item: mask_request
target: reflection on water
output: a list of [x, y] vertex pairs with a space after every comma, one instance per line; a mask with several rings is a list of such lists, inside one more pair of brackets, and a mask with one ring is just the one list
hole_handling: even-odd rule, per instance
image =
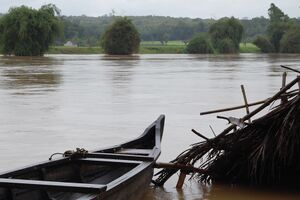
[[[243, 104], [243, 98], [240, 91], [240, 83], [245, 85], [249, 102], [261, 100], [275, 93], [281, 86], [281, 74], [284, 70], [278, 65], [283, 64], [297, 68], [300, 61], [300, 55], [295, 55], [240, 54], [242, 55], [145, 55], [125, 57], [94, 55], [53, 55], [42, 58], [12, 57], [0, 57], [0, 170], [5, 170], [45, 160], [54, 152], [63, 152], [67, 149], [73, 149], [80, 146], [89, 149], [100, 148], [123, 142], [136, 137], [161, 113], [167, 114], [160, 161], [166, 162], [174, 158], [191, 144], [199, 141], [198, 137], [190, 133], [190, 128], [195, 128], [208, 137], [214, 136], [208, 125], [213, 127], [216, 132], [222, 131], [227, 124], [221, 120], [216, 120], [215, 116], [199, 116], [199, 112], [219, 108]], [[176, 179], [168, 182], [164, 188], [157, 188], [151, 187], [145, 196], [146, 200], [155, 199], [189, 199], [217, 200], [234, 199], [298, 199], [291, 195], [280, 196], [274, 193], [254, 193], [240, 189], [214, 185], [210, 186], [203, 186], [194, 182], [187, 182], [182, 190], [175, 190]], [[221, 115], [240, 117], [244, 115], [245, 110], [229, 112]], [[288, 80], [292, 79], [295, 74], [289, 73]]]
[[135, 66], [136, 68], [139, 64], [139, 56], [133, 55], [135, 56], [109, 56], [105, 55], [102, 59], [107, 61], [106, 67], [110, 70], [108, 70], [106, 75], [107, 77], [111, 77], [111, 84], [112, 84], [111, 88], [113, 92], [113, 93], [116, 97], [121, 96], [127, 94], [127, 96], [130, 92], [130, 89], [131, 81], [133, 77], [135, 70]]
[[4, 88], [12, 91], [16, 94], [39, 94], [46, 91], [53, 91], [60, 82], [61, 80], [61, 76], [58, 69], [51, 67], [56, 64], [56, 67], [59, 63], [54, 58], [42, 57], [3, 57], [0, 60], [0, 73], [1, 71], [0, 83]]

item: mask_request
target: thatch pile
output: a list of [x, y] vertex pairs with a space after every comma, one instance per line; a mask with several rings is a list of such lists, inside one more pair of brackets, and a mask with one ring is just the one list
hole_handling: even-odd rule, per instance
[[[300, 186], [300, 168], [300, 98], [299, 91], [292, 93], [293, 95], [266, 115], [254, 121], [243, 128], [219, 135], [214, 138], [198, 143], [194, 144], [170, 163], [176, 163], [196, 166], [204, 170], [208, 173], [201, 174], [197, 174], [200, 180], [204, 182], [223, 182], [233, 184], [242, 184], [260, 186]], [[159, 172], [159, 177], [156, 181], [157, 185], [162, 185], [178, 170], [172, 169], [165, 169]], [[278, 97], [286, 94], [282, 92]]]

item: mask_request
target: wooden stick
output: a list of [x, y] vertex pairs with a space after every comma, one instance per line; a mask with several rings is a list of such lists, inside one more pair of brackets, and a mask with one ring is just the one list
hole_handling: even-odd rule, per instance
[[209, 125], [210, 128], [215, 137], [216, 137], [215, 131], [213, 129], [211, 125]]
[[[250, 113], [248, 103], [246, 94], [245, 90], [244, 85], [241, 85], [241, 88], [242, 92], [245, 105], [246, 110], [246, 114], [249, 114]], [[249, 123], [251, 123], [251, 119], [249, 118], [248, 122], [249, 120]]]
[[197, 135], [198, 136], [206, 140], [207, 141], [209, 141], [209, 138], [208, 138], [196, 131], [197, 130], [192, 129], [191, 131]]
[[300, 76], [297, 76], [298, 80], [298, 83], [299, 93], [300, 95]]
[[300, 71], [286, 66], [281, 65], [281, 67], [295, 72], [300, 73]]
[[185, 172], [186, 174], [191, 173], [210, 174], [209, 173], [207, 170], [203, 169], [196, 168], [190, 165], [177, 164], [173, 163], [161, 163], [159, 162], [154, 164], [154, 168], [158, 168], [171, 169], [181, 170]]
[[[200, 115], [204, 115], [216, 113], [222, 112], [235, 110], [245, 108], [245, 105], [241, 105], [239, 106], [231, 107], [222, 109], [218, 109], [204, 112], [201, 112]], [[259, 101], [252, 103], [248, 104], [248, 107], [257, 105], [262, 104], [267, 101], [267, 99], [265, 100]]]
[[[300, 81], [300, 76], [296, 76], [298, 77], [292, 81], [272, 97], [268, 99], [259, 107], [247, 115], [240, 119], [244, 120], [243, 121], [247, 120], [252, 117], [259, 112], [265, 108], [271, 103], [279, 97], [280, 97], [280, 95], [284, 93], [293, 86]], [[216, 138], [220, 138], [227, 134], [228, 133], [236, 127], [236, 125], [231, 125], [218, 135]]]
[[186, 173], [185, 173], [182, 171], [181, 170], [179, 177], [176, 187], [177, 189], [181, 189], [184, 183], [186, 177]]
[[[284, 88], [286, 85], [286, 80], [287, 74], [285, 71], [282, 75], [282, 87], [280, 88]], [[288, 100], [286, 96], [281, 96], [281, 104], [283, 104], [287, 102]]]

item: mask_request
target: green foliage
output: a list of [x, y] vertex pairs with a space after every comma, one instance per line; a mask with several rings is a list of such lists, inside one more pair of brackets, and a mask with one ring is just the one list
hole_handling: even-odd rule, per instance
[[296, 27], [298, 28], [294, 28], [290, 29], [287, 33], [285, 33], [280, 42], [280, 52], [285, 53], [300, 53], [300, 27]]
[[274, 47], [275, 52], [279, 52], [280, 50], [280, 41], [283, 36], [287, 30], [288, 30], [291, 25], [289, 21], [289, 17], [286, 15], [277, 7], [272, 3], [269, 9], [268, 8], [268, 12], [270, 19], [270, 24], [268, 27], [268, 34], [270, 38], [270, 41]]
[[239, 43], [241, 42], [243, 34], [243, 27], [241, 23], [236, 19], [232, 17], [230, 18], [223, 18], [219, 20], [214, 24], [211, 26], [209, 31], [211, 38], [213, 46], [219, 53], [237, 53], [239, 50]]
[[197, 35], [191, 39], [186, 48], [187, 53], [194, 54], [209, 54], [214, 52], [211, 44], [209, 40], [209, 36], [206, 34], [199, 34]]
[[125, 17], [121, 17], [123, 18], [119, 18], [106, 30], [101, 39], [101, 45], [106, 53], [108, 54], [119, 55], [126, 55], [134, 53], [137, 53], [139, 49], [140, 39], [140, 35], [139, 33], [133, 24], [131, 20]]
[[269, 53], [274, 52], [274, 48], [273, 46], [267, 37], [262, 36], [258, 36], [253, 42], [259, 49], [260, 47], [261, 52], [265, 53]]
[[2, 48], [2, 52], [5, 54], [13, 54], [19, 56], [38, 56], [43, 55], [46, 50], [48, 50], [49, 46], [54, 40], [61, 32], [61, 24], [59, 18], [55, 15], [59, 15], [59, 10], [53, 5], [51, 4], [43, 6], [38, 10], [23, 6], [10, 9], [8, 13], [1, 18], [0, 25], [0, 40]]

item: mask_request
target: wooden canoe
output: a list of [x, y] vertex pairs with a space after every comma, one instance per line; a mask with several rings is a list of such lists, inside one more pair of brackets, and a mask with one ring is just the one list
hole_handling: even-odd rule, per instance
[[71, 156], [45, 162], [0, 174], [0, 200], [71, 200], [75, 199], [86, 200], [123, 200], [140, 199], [150, 184], [153, 174], [153, 165], [158, 158], [161, 152], [160, 148], [164, 125], [164, 115], [161, 115], [158, 119], [149, 126], [140, 137], [132, 141], [111, 147], [86, 153], [80, 156]]

